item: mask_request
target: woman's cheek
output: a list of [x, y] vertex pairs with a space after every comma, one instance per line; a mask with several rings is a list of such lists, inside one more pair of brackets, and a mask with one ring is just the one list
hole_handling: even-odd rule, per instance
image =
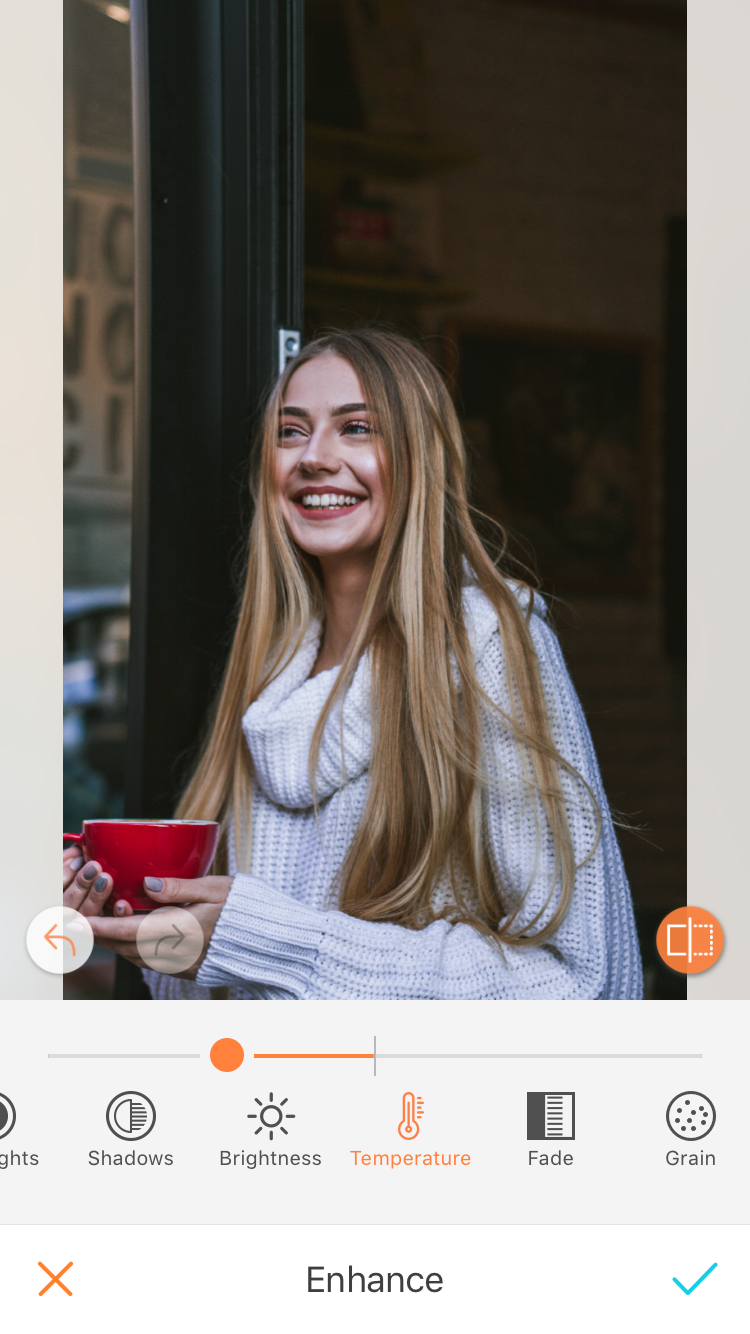
[[283, 499], [286, 485], [290, 469], [287, 460], [281, 451], [277, 453], [274, 471], [274, 478], [276, 494], [280, 501]]
[[366, 459], [362, 459], [360, 466], [356, 471], [363, 484], [368, 490], [373, 501], [381, 507], [385, 508], [385, 489], [387, 478], [384, 462], [378, 459], [377, 455], [373, 449]]

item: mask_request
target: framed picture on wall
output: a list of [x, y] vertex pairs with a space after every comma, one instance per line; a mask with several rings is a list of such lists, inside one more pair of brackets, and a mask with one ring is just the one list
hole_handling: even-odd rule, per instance
[[533, 566], [545, 587], [556, 592], [644, 593], [648, 587], [650, 485], [654, 403], [654, 346], [648, 342], [593, 335], [519, 329], [467, 322], [450, 324], [445, 331], [449, 373], [470, 452], [472, 502], [508, 532], [511, 551], [522, 563]]

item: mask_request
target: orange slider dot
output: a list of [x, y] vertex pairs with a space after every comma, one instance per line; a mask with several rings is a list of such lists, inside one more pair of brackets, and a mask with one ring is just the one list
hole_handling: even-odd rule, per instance
[[214, 1067], [221, 1072], [228, 1073], [235, 1071], [241, 1066], [244, 1060], [244, 1050], [240, 1043], [230, 1038], [225, 1038], [215, 1041], [210, 1050], [210, 1060]]

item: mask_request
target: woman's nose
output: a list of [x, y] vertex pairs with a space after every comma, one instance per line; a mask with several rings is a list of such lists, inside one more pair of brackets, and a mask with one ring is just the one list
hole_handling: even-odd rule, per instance
[[331, 472], [336, 471], [341, 467], [341, 461], [338, 455], [335, 437], [331, 437], [327, 431], [321, 429], [313, 432], [306, 448], [299, 461], [298, 466], [305, 471], [314, 471], [320, 469]]

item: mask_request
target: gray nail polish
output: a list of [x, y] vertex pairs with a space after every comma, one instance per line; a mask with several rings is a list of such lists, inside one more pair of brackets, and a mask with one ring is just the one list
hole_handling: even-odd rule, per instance
[[164, 887], [164, 882], [162, 878], [149, 877], [145, 877], [144, 884], [147, 890], [155, 893], [162, 892]]
[[78, 857], [69, 864], [69, 870], [74, 873], [78, 871], [83, 866], [84, 862], [83, 857]]
[[124, 907], [122, 903], [117, 903], [115, 910], [116, 914], [120, 916], [124, 914]]
[[102, 893], [105, 888], [107, 883], [107, 877], [104, 875], [100, 875], [97, 879], [94, 886], [96, 892]]
[[92, 862], [87, 865], [83, 871], [82, 878], [86, 881], [91, 881], [97, 874], [97, 868], [96, 864]]

